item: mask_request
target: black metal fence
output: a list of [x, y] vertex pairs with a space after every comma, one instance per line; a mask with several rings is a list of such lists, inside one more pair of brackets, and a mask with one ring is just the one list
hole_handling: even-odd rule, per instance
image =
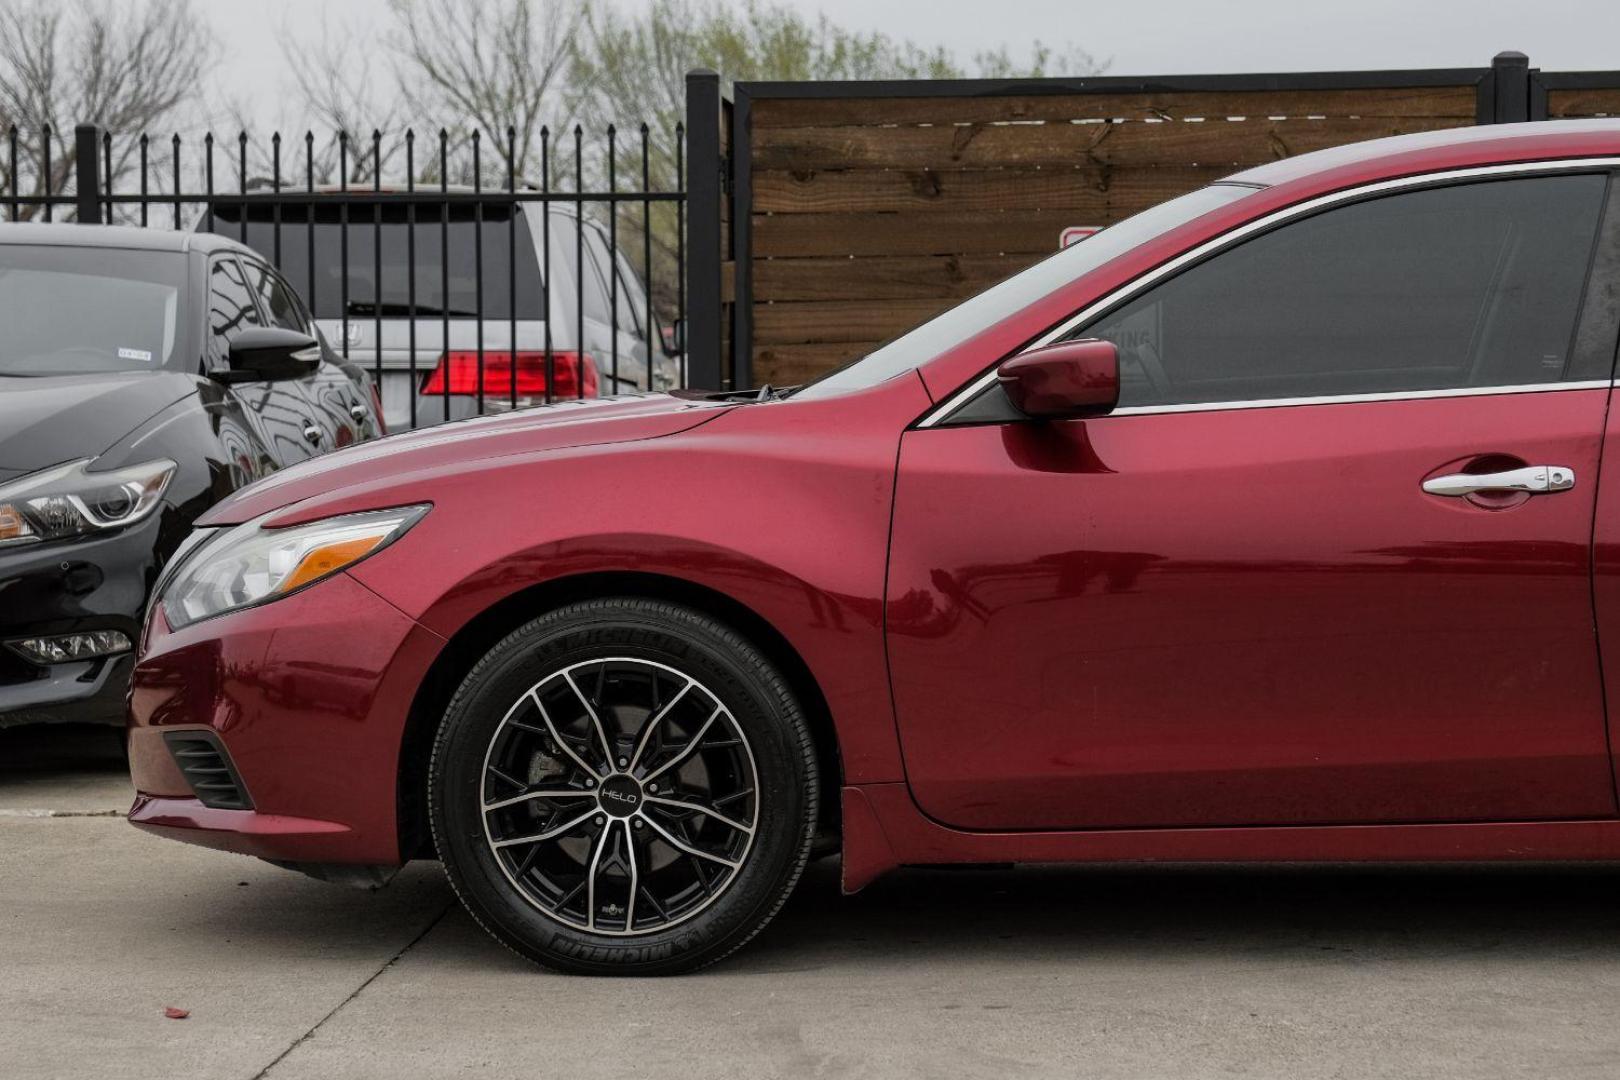
[[408, 130], [391, 137], [303, 136], [289, 146], [279, 133], [257, 145], [245, 133], [227, 141], [208, 134], [193, 142], [77, 127], [70, 143], [54, 132], [5, 132], [0, 208], [10, 221], [107, 223], [219, 233], [253, 248], [292, 283], [337, 352], [373, 373], [392, 426], [412, 426], [569, 397], [695, 385], [682, 338], [686, 312], [686, 150], [683, 124], [661, 139], [644, 123], [628, 138], [612, 127], [590, 142], [577, 125], [559, 142], [543, 128], [527, 173], [514, 130], [496, 147], [477, 130], [462, 138], [442, 129], [423, 140]]

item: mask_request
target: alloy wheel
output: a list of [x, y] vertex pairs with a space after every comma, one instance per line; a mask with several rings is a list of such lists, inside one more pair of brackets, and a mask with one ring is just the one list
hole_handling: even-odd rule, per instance
[[594, 934], [633, 936], [657, 932], [691, 919], [715, 903], [739, 874], [752, 849], [759, 818], [759, 779], [751, 746], [729, 708], [705, 684], [671, 666], [640, 658], [612, 657], [572, 663], [534, 684], [511, 704], [491, 738], [483, 760], [481, 820], [487, 845], [502, 873], [528, 903], [553, 920]]

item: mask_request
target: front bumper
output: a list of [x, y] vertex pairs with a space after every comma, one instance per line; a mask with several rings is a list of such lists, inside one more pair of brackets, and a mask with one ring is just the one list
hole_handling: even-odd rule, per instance
[[[139, 619], [156, 572], [161, 515], [156, 515], [123, 532], [68, 542], [33, 545], [0, 552], [0, 641], [99, 630], [119, 630], [135, 641], [139, 631]], [[0, 728], [24, 724], [54, 722], [122, 723], [133, 657], [127, 653], [93, 660], [38, 666], [0, 645]]]
[[[148, 831], [202, 845], [279, 861], [395, 865], [402, 861], [398, 824], [398, 778], [402, 741], [412, 699], [444, 642], [349, 576], [341, 573], [284, 599], [170, 631], [160, 610], [154, 613], [135, 671], [130, 698], [129, 735], [131, 772], [137, 796], [128, 819]], [[197, 798], [169, 752], [163, 733], [203, 729], [214, 732], [250, 796], [252, 810], [213, 809]]]

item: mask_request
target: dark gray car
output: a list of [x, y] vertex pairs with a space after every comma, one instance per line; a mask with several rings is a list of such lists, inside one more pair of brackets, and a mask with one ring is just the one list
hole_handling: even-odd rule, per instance
[[114, 226], [7, 224], [0, 227], [0, 462], [0, 727], [44, 721], [122, 722], [131, 661], [149, 591], [159, 572], [203, 511], [241, 486], [272, 471], [382, 433], [369, 376], [324, 347], [303, 304], [280, 276], [252, 250], [216, 236]]

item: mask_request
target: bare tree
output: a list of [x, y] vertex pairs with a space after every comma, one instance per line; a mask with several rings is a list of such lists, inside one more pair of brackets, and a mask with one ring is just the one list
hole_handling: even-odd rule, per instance
[[[0, 178], [5, 190], [27, 198], [70, 191], [77, 161], [72, 131], [75, 124], [93, 123], [110, 132], [133, 135], [172, 119], [183, 106], [195, 99], [213, 52], [212, 32], [196, 17], [188, 0], [0, 0], [0, 132], [16, 131], [17, 169], [12, 173], [9, 145], [0, 157]], [[135, 137], [115, 141], [111, 160], [103, 165], [117, 183], [134, 169], [139, 147]], [[19, 207], [20, 218], [39, 217], [40, 207]]]
[[[249, 184], [265, 184], [278, 169], [283, 183], [301, 183], [312, 176], [317, 185], [343, 182], [363, 187], [386, 173], [394, 158], [401, 155], [404, 147], [397, 127], [401, 122], [402, 100], [391, 73], [377, 58], [370, 27], [325, 21], [314, 35], [295, 36], [291, 26], [284, 23], [276, 35], [299, 112], [298, 122], [283, 130], [282, 155], [279, 164], [271, 159], [267, 140], [255, 140], [257, 151], [250, 159]], [[234, 112], [241, 128], [248, 111], [238, 106]]]
[[[571, 113], [575, 97], [567, 78], [575, 38], [583, 31], [590, 0], [390, 0], [397, 23], [389, 41], [395, 56], [395, 71], [405, 105], [414, 117], [448, 129], [460, 142], [470, 127], [480, 133], [486, 161], [524, 177], [536, 164], [541, 126], [559, 127]], [[466, 169], [466, 154], [457, 154]]]

